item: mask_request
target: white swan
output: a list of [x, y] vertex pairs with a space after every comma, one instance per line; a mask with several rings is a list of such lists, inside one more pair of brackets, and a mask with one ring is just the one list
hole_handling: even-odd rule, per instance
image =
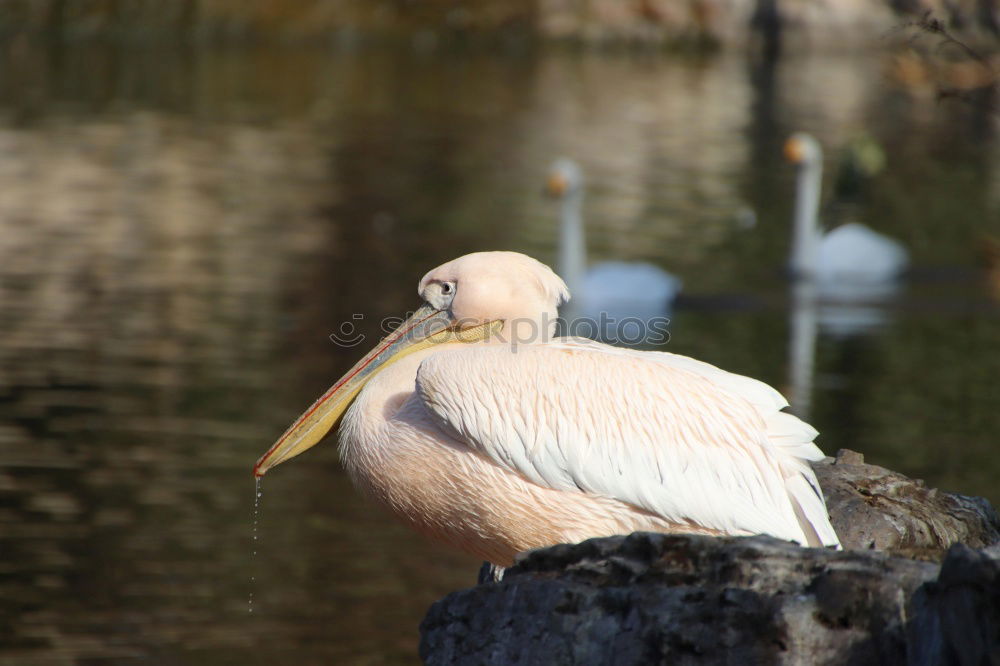
[[[584, 181], [582, 170], [574, 160], [559, 158], [549, 172], [547, 191], [560, 199], [560, 223], [557, 267], [574, 298], [562, 312], [567, 321], [578, 320], [579, 327], [570, 329], [571, 333], [623, 344], [663, 341], [665, 330], [661, 325], [670, 314], [672, 302], [681, 289], [682, 281], [661, 268], [647, 262], [608, 261], [586, 268], [586, 245], [582, 212]], [[588, 333], [586, 321], [598, 323]]]
[[819, 314], [821, 328], [838, 336], [864, 332], [885, 323], [886, 314], [876, 306], [894, 296], [899, 290], [899, 277], [908, 265], [908, 254], [902, 244], [859, 223], [847, 223], [824, 234], [820, 228], [818, 216], [823, 164], [822, 150], [818, 142], [807, 133], [795, 133], [785, 144], [785, 155], [797, 168], [793, 243], [790, 267], [796, 278], [814, 283], [816, 299], [825, 304]]

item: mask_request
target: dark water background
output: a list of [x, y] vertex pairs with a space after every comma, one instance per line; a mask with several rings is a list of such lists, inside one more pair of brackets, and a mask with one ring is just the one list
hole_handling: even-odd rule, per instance
[[425, 270], [467, 251], [507, 248], [555, 260], [555, 207], [539, 194], [550, 160], [566, 153], [583, 163], [590, 184], [585, 208], [592, 259], [647, 259], [679, 275], [700, 306], [676, 311], [668, 348], [787, 388], [788, 293], [780, 268], [788, 251], [793, 175], [780, 150], [789, 132], [806, 128], [827, 145], [827, 192], [836, 173], [839, 148], [864, 131], [883, 145], [888, 163], [849, 214], [906, 244], [915, 268], [880, 331], [851, 337], [819, 336], [812, 419], [827, 453], [843, 447], [945, 489], [999, 499], [1000, 329], [996, 284], [978, 260], [985, 237], [1000, 234], [997, 118], [976, 105], [935, 100], [931, 90], [901, 84], [891, 56], [874, 53], [800, 55], [766, 68], [737, 53], [702, 56], [528, 51], [498, 54], [277, 47], [201, 50], [85, 45], [7, 43], [0, 55], [0, 410], [0, 664], [116, 663], [209, 664], [416, 663], [417, 625], [430, 601], [474, 581], [477, 563], [419, 540], [362, 501], [352, 490], [329, 443], [265, 478], [255, 557], [251, 557], [252, 464], [291, 420], [368, 348], [338, 348], [327, 337], [349, 321], [374, 342], [381, 317], [401, 314], [416, 306], [415, 284]]

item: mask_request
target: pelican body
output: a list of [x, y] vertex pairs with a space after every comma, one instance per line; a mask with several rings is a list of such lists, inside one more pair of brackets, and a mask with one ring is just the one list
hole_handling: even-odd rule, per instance
[[641, 530], [722, 535], [768, 534], [812, 546], [840, 546], [809, 461], [821, 458], [813, 428], [781, 409], [788, 403], [770, 386], [681, 355], [618, 348], [578, 338], [553, 338], [557, 307], [570, 296], [564, 283], [550, 268], [527, 256], [506, 251], [468, 254], [430, 271], [418, 283], [423, 305], [315, 402], [255, 464], [256, 476], [312, 447], [339, 424], [341, 461], [356, 486], [415, 530], [502, 567], [510, 565], [517, 553], [543, 546]]

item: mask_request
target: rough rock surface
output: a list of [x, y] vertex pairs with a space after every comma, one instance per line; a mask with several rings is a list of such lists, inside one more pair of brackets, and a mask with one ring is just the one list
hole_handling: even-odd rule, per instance
[[835, 459], [828, 458], [814, 466], [825, 496], [832, 523], [846, 549], [871, 549], [909, 557], [925, 559], [940, 559], [951, 544], [963, 543], [974, 548], [980, 548], [1000, 541], [1000, 518], [989, 502], [982, 498], [949, 493], [926, 487], [924, 483], [875, 465], [865, 464], [861, 454], [848, 450], [840, 450]]
[[1000, 545], [972, 550], [1000, 540], [996, 511], [984, 500], [943, 493], [883, 468], [864, 464], [860, 454], [844, 451], [817, 467], [834, 523], [848, 551], [808, 549], [767, 537], [731, 538], [640, 533], [553, 547], [527, 553], [500, 581], [453, 593], [432, 606], [421, 627], [421, 657], [430, 665], [605, 664], [977, 664], [1000, 663]]
[[942, 566], [876, 552], [805, 549], [767, 537], [716, 537], [638, 533], [625, 537], [612, 537], [534, 551], [508, 572], [503, 581], [456, 592], [432, 606], [422, 625], [421, 657], [430, 665], [474, 664], [508, 666], [521, 664], [574, 665], [722, 664], [989, 664], [1000, 658], [1000, 547], [976, 551], [958, 544], [950, 550]]

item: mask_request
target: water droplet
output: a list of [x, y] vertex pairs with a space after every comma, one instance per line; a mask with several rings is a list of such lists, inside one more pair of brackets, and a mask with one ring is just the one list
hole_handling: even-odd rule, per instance
[[[261, 483], [261, 478], [257, 477], [255, 481], [254, 502], [252, 520], [252, 540], [254, 547], [251, 552], [251, 571], [255, 570], [257, 553], [256, 546], [258, 542], [258, 527], [262, 494]], [[254, 611], [253, 604], [254, 588], [256, 579], [255, 575], [250, 575], [250, 590], [248, 596], [248, 613], [252, 614]]]

